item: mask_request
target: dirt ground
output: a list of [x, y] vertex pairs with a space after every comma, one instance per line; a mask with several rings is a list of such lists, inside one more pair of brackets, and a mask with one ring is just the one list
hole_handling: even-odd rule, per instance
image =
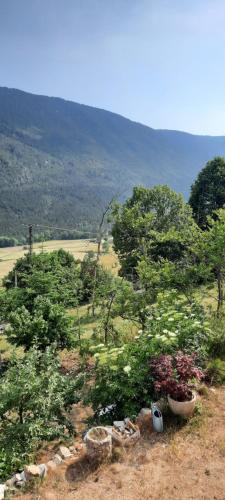
[[213, 389], [209, 389], [208, 394], [201, 398], [198, 408], [198, 414], [184, 425], [175, 421], [175, 417], [165, 423], [165, 431], [162, 435], [153, 433], [147, 436], [143, 436], [137, 445], [128, 451], [118, 449], [112, 463], [96, 468], [88, 462], [84, 454], [78, 459], [72, 458], [49, 474], [39, 489], [30, 493], [23, 493], [13, 498], [28, 500], [154, 500], [162, 499], [169, 500], [225, 500], [225, 387]]

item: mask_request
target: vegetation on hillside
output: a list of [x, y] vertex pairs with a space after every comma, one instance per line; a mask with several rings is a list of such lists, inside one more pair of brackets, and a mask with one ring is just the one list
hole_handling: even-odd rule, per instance
[[[118, 193], [123, 197], [136, 185], [166, 184], [188, 196], [189, 187], [200, 167], [213, 155], [225, 154], [225, 143], [223, 137], [201, 137], [174, 131], [155, 130], [106, 111], [70, 102], [60, 99], [34, 95], [13, 89], [0, 88], [0, 231], [3, 235], [15, 237], [21, 241], [26, 235], [26, 229], [22, 224], [41, 224], [68, 229], [78, 236], [85, 234], [87, 238], [96, 233], [96, 225], [102, 208], [112, 196]], [[53, 230], [50, 235], [60, 240], [65, 231]], [[44, 228], [38, 228], [37, 233], [45, 232]]]
[[212, 215], [213, 211], [223, 207], [225, 203], [225, 158], [217, 157], [207, 163], [205, 167], [200, 172], [196, 180], [192, 186], [189, 202], [193, 210], [193, 216], [200, 227], [204, 229], [207, 225], [207, 217]]
[[[112, 233], [114, 237], [114, 247], [120, 263], [119, 275], [106, 270], [100, 264], [99, 253], [88, 252], [81, 263], [64, 250], [30, 255], [20, 258], [4, 280], [0, 296], [0, 318], [5, 326], [4, 335], [14, 349], [7, 362], [0, 363], [1, 400], [0, 405], [0, 477], [4, 478], [21, 467], [41, 445], [43, 440], [68, 439], [69, 434], [74, 432], [69, 416], [70, 406], [80, 399], [93, 406], [95, 420], [112, 422], [113, 418], [135, 417], [142, 407], [147, 407], [161, 396], [171, 395], [179, 402], [190, 400], [199, 380], [204, 380], [208, 383], [223, 383], [225, 379], [224, 319], [225, 241], [225, 207], [208, 213], [207, 224], [203, 231], [196, 223], [190, 208], [179, 195], [166, 186], [157, 186], [153, 188], [136, 187], [131, 197], [122, 205], [113, 205], [111, 213]], [[214, 295], [217, 306], [207, 309], [201, 298], [201, 291]], [[76, 355], [76, 364], [71, 370], [63, 365], [69, 350]], [[109, 246], [103, 245], [102, 252], [109, 252]]]
[[70, 433], [74, 432], [73, 427], [65, 412], [79, 399], [77, 393], [81, 380], [60, 374], [60, 364], [55, 352], [54, 353], [54, 344], [42, 354], [34, 347], [21, 359], [14, 354], [7, 370], [0, 379], [1, 396], [0, 407], [0, 426], [1, 430], [0, 437], [0, 476], [5, 477], [22, 466], [30, 460], [32, 455], [38, 448], [41, 440], [49, 440], [65, 436], [65, 429]]

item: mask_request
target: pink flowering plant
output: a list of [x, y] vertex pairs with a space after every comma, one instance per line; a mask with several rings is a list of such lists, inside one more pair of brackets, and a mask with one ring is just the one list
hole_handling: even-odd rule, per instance
[[153, 379], [154, 388], [157, 393], [168, 395], [175, 400], [180, 401], [188, 401], [192, 399], [193, 380], [201, 380], [204, 376], [202, 370], [197, 367], [195, 363], [196, 357], [194, 353], [190, 355], [185, 354], [180, 351], [173, 355], [166, 355], [162, 354], [151, 358], [150, 363], [151, 375]]

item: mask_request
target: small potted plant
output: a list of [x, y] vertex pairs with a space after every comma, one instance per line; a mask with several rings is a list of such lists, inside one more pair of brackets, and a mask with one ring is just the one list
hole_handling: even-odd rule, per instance
[[199, 380], [203, 378], [203, 373], [195, 364], [195, 354], [187, 355], [182, 352], [179, 352], [173, 356], [169, 355], [160, 355], [151, 359], [150, 364], [151, 372], [154, 382], [154, 387], [156, 391], [167, 396], [169, 406], [173, 413], [184, 417], [188, 417], [192, 415], [195, 407], [196, 399], [196, 393], [193, 389], [193, 380]]

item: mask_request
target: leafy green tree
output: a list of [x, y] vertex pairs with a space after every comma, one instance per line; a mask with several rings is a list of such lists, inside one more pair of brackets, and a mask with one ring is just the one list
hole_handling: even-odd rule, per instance
[[82, 302], [86, 303], [90, 301], [93, 297], [93, 290], [95, 287], [95, 292], [94, 296], [95, 306], [99, 305], [99, 300], [103, 297], [104, 293], [104, 288], [107, 287], [107, 283], [112, 280], [112, 275], [101, 266], [96, 260], [96, 255], [92, 252], [88, 252], [81, 263], [80, 268], [80, 276], [82, 283], [82, 293], [81, 298]]
[[218, 316], [222, 310], [224, 298], [225, 263], [225, 209], [219, 209], [214, 212], [215, 218], [209, 217], [207, 218], [208, 226], [208, 230], [203, 233], [202, 238], [198, 242], [198, 251], [200, 260], [205, 267], [205, 274], [209, 280], [216, 279], [218, 292], [217, 297], [217, 311]]
[[191, 209], [184, 201], [182, 196], [174, 192], [167, 186], [156, 186], [150, 189], [139, 187], [134, 188], [132, 197], [127, 200], [122, 206], [116, 206], [113, 211], [114, 221], [112, 232], [114, 240], [114, 247], [119, 257], [121, 268], [121, 273], [130, 279], [137, 279], [137, 265], [142, 258], [146, 258], [154, 261], [158, 261], [162, 258], [172, 261], [179, 261], [195, 236], [196, 226], [192, 218]]
[[128, 315], [132, 309], [131, 302], [132, 292], [133, 288], [131, 284], [120, 278], [116, 278], [109, 274], [109, 279], [103, 282], [98, 284], [96, 291], [96, 305], [98, 305], [100, 309], [100, 318], [101, 318], [99, 326], [100, 339], [101, 341], [101, 331], [103, 334], [103, 339], [104, 343], [120, 341], [118, 338], [118, 333], [112, 320], [118, 316]]
[[0, 476], [2, 480], [23, 465], [24, 462], [29, 461], [31, 453], [35, 452], [41, 440], [50, 440], [64, 436], [66, 429], [73, 434], [73, 425], [66, 415], [72, 404], [78, 401], [77, 392], [82, 379], [62, 375], [59, 370], [60, 364], [54, 349], [48, 349], [43, 353], [33, 348], [22, 358], [18, 358], [14, 355], [10, 363], [10, 367], [0, 379], [1, 396], [0, 401]]
[[169, 259], [161, 258], [157, 261], [149, 258], [142, 258], [137, 267], [138, 276], [141, 284], [145, 291], [145, 294], [148, 298], [148, 303], [152, 304], [156, 301], [158, 293], [164, 290], [175, 289], [186, 296], [191, 300], [194, 292], [199, 286], [207, 282], [208, 278], [208, 272], [203, 262], [201, 262], [196, 245], [194, 244], [185, 250], [179, 260], [170, 261]]
[[10, 324], [6, 331], [7, 337], [9, 341], [17, 346], [24, 346], [25, 350], [27, 350], [36, 345], [38, 349], [43, 350], [54, 343], [57, 349], [71, 348], [74, 343], [74, 338], [72, 326], [72, 320], [66, 313], [63, 307], [58, 304], [52, 304], [48, 298], [39, 296], [35, 299], [33, 312], [30, 312], [23, 306], [10, 313], [8, 317]]
[[205, 167], [201, 170], [191, 188], [191, 193], [189, 203], [193, 210], [193, 214], [196, 221], [201, 228], [205, 228], [207, 225], [207, 217], [212, 215], [215, 210], [223, 207], [225, 203], [225, 158], [221, 157], [216, 157], [207, 163]]
[[58, 303], [62, 304], [66, 307], [74, 307], [80, 299], [82, 284], [80, 276], [80, 264], [76, 262], [71, 254], [61, 249], [56, 252], [27, 255], [17, 261], [12, 271], [11, 270], [4, 280], [5, 289], [10, 290], [17, 285], [17, 290], [25, 290], [22, 295], [19, 291], [12, 294], [15, 299], [18, 292], [19, 300], [24, 299], [23, 305], [28, 309], [32, 311], [36, 297], [40, 295], [48, 297], [53, 303]]
[[13, 237], [1, 236], [0, 239], [0, 248], [8, 247], [12, 247], [19, 244], [19, 241]]

